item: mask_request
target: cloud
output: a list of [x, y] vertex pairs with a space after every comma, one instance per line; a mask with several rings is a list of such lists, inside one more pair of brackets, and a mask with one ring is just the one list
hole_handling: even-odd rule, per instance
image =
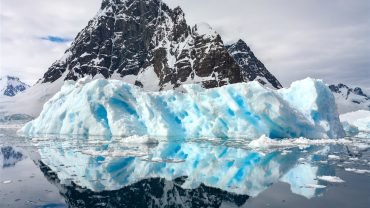
[[[255, 53], [274, 75], [286, 86], [295, 80], [307, 77], [321, 78], [330, 83], [342, 82], [351, 85], [362, 85], [370, 88], [370, 65], [370, 2], [366, 0], [349, 1], [345, 0], [292, 0], [227, 0], [189, 0], [164, 0], [172, 7], [180, 5], [186, 14], [188, 22], [192, 25], [198, 22], [207, 22], [219, 32], [227, 44], [242, 38], [247, 42]], [[55, 0], [51, 1], [41, 0], [13, 0], [2, 3], [1, 14], [1, 41], [0, 64], [1, 74], [17, 75], [31, 83], [39, 79], [53, 62], [61, 57], [69, 45], [69, 42], [56, 42], [34, 38], [53, 36], [66, 39], [75, 37], [79, 31], [83, 29], [99, 9], [101, 0]]]
[[86, 26], [88, 22], [97, 12], [100, 6], [101, 0], [55, 0], [51, 1], [43, 0], [13, 0], [9, 1], [1, 1], [0, 17], [1, 21], [0, 28], [0, 77], [7, 74], [17, 76], [29, 84], [34, 84], [45, 73], [52, 63], [61, 58], [70, 44], [68, 40], [72, 39]]

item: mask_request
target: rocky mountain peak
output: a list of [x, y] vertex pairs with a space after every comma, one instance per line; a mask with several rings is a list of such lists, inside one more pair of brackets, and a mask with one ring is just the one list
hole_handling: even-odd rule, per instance
[[10, 76], [3, 76], [5, 77], [0, 77], [0, 94], [3, 95], [7, 96], [12, 97], [16, 95], [21, 92], [22, 92], [29, 88], [30, 86], [22, 82], [18, 77]]
[[329, 87], [333, 93], [335, 93], [340, 94], [346, 97], [346, 100], [352, 94], [357, 95], [362, 97], [367, 98], [370, 100], [370, 96], [364, 93], [364, 92], [360, 87], [356, 87], [352, 88], [344, 84], [340, 83], [336, 85], [330, 85]]
[[[172, 9], [160, 0], [104, 0], [98, 13], [78, 35], [61, 60], [55, 62], [44, 75], [41, 83], [53, 82], [59, 79], [74, 80], [87, 76], [121, 79], [129, 83], [134, 84], [148, 90], [161, 90], [177, 88], [186, 83], [198, 83], [207, 88], [217, 87], [227, 84], [253, 80], [259, 78], [261, 83], [266, 84], [270, 82], [276, 88], [282, 87], [255, 57], [248, 47], [241, 47], [243, 42], [235, 46], [246, 52], [253, 58], [249, 63], [256, 66], [253, 69], [253, 75], [248, 74], [251, 70], [246, 70], [245, 66], [240, 64], [240, 60], [230, 52], [230, 48], [225, 47], [220, 35], [207, 24], [198, 24], [191, 28], [187, 23], [184, 12], [178, 7]], [[261, 73], [257, 70], [266, 70]]]
[[370, 110], [370, 93], [359, 87], [351, 87], [341, 83], [337, 84], [329, 85], [329, 87], [333, 93], [336, 99], [336, 102], [341, 113], [345, 113], [350, 111], [365, 110]]
[[226, 46], [229, 53], [231, 55], [241, 68], [242, 75], [245, 82], [253, 80], [257, 80], [264, 85], [269, 85], [274, 88], [279, 89], [283, 87], [278, 80], [269, 72], [265, 66], [254, 54], [249, 47], [243, 40], [239, 39], [237, 42]]

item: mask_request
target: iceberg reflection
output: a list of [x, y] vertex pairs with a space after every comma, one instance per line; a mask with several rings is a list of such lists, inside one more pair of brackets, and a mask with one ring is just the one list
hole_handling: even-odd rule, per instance
[[325, 151], [323, 147], [312, 146], [306, 148], [304, 152], [298, 148], [293, 148], [288, 151], [282, 150], [275, 150], [267, 152], [262, 152], [245, 148], [240, 144], [236, 147], [220, 145], [216, 142], [207, 141], [177, 142], [153, 144], [133, 144], [123, 143], [118, 140], [69, 140], [38, 141], [38, 147], [42, 164], [56, 174], [60, 184], [68, 186], [72, 184], [93, 192], [116, 191], [144, 181], [155, 179], [162, 179], [171, 183], [181, 178], [182, 182], [176, 184], [185, 190], [195, 190], [201, 187], [211, 187], [235, 194], [240, 195], [256, 196], [276, 182], [281, 181], [289, 183], [293, 192], [310, 198], [320, 193], [320, 189], [324, 187], [319, 185], [320, 181], [316, 180], [317, 174], [323, 171], [323, 166], [314, 166], [309, 162], [303, 163], [302, 161], [311, 161], [315, 158], [312, 154], [318, 154]]

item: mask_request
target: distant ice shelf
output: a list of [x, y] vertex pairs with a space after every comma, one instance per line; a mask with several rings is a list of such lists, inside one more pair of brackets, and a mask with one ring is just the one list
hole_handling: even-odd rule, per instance
[[100, 79], [91, 81], [83, 79], [76, 82], [66, 81], [60, 92], [59, 92], [45, 104], [39, 117], [25, 125], [19, 132], [28, 135], [47, 134], [70, 135], [79, 135], [122, 136], [141, 135], [187, 138], [211, 137], [224, 138], [234, 137], [255, 138], [265, 135], [271, 138], [294, 138], [298, 137], [315, 138], [339, 138], [344, 136], [343, 128], [339, 120], [334, 98], [330, 90], [322, 81], [308, 78], [294, 83], [289, 89], [282, 89], [277, 91], [265, 88], [257, 82], [240, 83], [212, 89], [205, 89], [198, 85], [184, 85], [185, 92], [168, 91], [160, 92], [146, 92], [139, 88], [121, 81]]

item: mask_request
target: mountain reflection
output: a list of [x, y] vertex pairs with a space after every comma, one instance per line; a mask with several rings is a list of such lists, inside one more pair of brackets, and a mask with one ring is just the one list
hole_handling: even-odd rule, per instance
[[322, 147], [293, 148], [288, 150], [277, 150], [262, 152], [245, 148], [241, 143], [231, 146], [208, 141], [186, 142], [161, 142], [156, 145], [132, 144], [123, 143], [114, 139], [110, 141], [70, 140], [39, 141], [37, 145], [41, 157], [40, 168], [48, 179], [57, 186], [69, 205], [73, 207], [218, 207], [222, 205], [239, 206], [245, 204], [249, 196], [256, 196], [273, 184], [282, 181], [290, 184], [292, 192], [309, 198], [319, 195], [323, 190], [316, 178], [318, 174], [333, 175], [333, 170], [327, 165], [317, 165], [314, 161], [322, 160], [325, 155], [326, 150]]
[[10, 146], [5, 146], [0, 148], [0, 154], [1, 152], [0, 159], [3, 168], [7, 168], [15, 166], [16, 163], [22, 161], [25, 157], [23, 153], [19, 150], [14, 147]]
[[219, 207], [226, 204], [229, 205], [242, 206], [250, 196], [229, 193], [220, 189], [209, 187], [202, 184], [197, 189], [185, 189], [180, 186], [185, 182], [186, 178], [184, 177], [169, 181], [158, 178], [144, 179], [121, 189], [113, 191], [107, 191], [95, 192], [91, 190], [80, 187], [74, 183], [67, 185], [60, 184], [57, 174], [53, 173], [45, 164], [40, 163], [40, 168], [49, 181], [57, 185], [61, 193], [70, 207], [154, 207]]

